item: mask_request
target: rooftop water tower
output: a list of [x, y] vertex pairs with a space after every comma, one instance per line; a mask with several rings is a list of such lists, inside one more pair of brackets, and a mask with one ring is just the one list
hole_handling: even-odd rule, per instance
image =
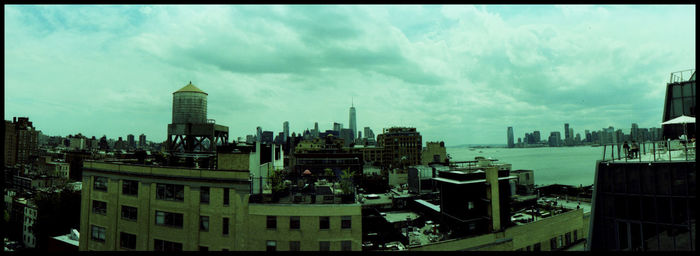
[[206, 123], [207, 113], [207, 98], [208, 94], [196, 87], [190, 82], [188, 85], [173, 93], [173, 99], [172, 122], [174, 124], [199, 123]]
[[215, 155], [217, 144], [225, 145], [228, 144], [228, 126], [217, 125], [213, 119], [207, 119], [207, 98], [208, 94], [198, 88], [190, 82], [190, 83], [173, 93], [172, 123], [168, 125], [167, 149], [172, 156], [189, 159], [196, 158], [207, 158]]

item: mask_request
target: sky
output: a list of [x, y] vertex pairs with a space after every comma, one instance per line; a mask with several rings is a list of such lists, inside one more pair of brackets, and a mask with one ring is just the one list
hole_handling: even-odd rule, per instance
[[208, 94], [208, 118], [229, 127], [229, 137], [233, 139], [255, 133], [256, 126], [279, 133], [284, 121], [289, 121], [290, 133], [311, 129], [317, 121], [321, 130], [331, 129], [334, 121], [349, 127], [349, 107], [355, 103], [358, 131], [369, 125], [376, 135], [393, 126], [416, 127], [425, 141], [445, 141], [446, 146], [466, 144], [506, 144], [507, 126], [513, 126], [516, 138], [538, 129], [546, 138], [552, 130], [562, 132], [567, 122], [576, 134], [614, 126], [628, 133], [633, 122], [642, 128], [660, 127], [666, 85], [672, 72], [695, 68], [695, 7], [685, 5], [611, 6], [505, 6], [497, 5], [475, 6], [450, 5], [346, 6], [261, 5], [249, 6], [73, 6], [5, 5], [4, 119], [26, 115], [43, 134], [66, 136], [70, 134], [115, 138], [144, 133], [150, 141], [161, 142], [167, 139], [167, 126], [172, 120], [172, 93], [191, 82]]

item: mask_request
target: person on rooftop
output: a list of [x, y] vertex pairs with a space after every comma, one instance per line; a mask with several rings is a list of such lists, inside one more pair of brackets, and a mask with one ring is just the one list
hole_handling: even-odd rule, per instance
[[632, 144], [630, 149], [632, 156], [633, 159], [639, 157], [639, 145], [633, 139]]
[[630, 147], [627, 142], [628, 141], [624, 141], [623, 148], [624, 153], [626, 158], [630, 158], [630, 154], [629, 149], [630, 151]]

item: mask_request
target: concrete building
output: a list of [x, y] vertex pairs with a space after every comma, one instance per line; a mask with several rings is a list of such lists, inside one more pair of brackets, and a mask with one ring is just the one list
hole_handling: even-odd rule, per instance
[[534, 191], [534, 184], [535, 186], [534, 177], [534, 170], [514, 170], [510, 172], [510, 175], [517, 177], [516, 182], [516, 194], [532, 194]]
[[[287, 201], [269, 202], [261, 197], [251, 198], [249, 170], [229, 169], [210, 170], [173, 167], [159, 167], [87, 161], [85, 165], [82, 194], [80, 250], [118, 250], [122, 251], [141, 250], [155, 251], [238, 250], [246, 251], [279, 250], [361, 250], [362, 227], [360, 205], [355, 202], [347, 203], [319, 204], [297, 203], [291, 198]], [[231, 162], [229, 166], [246, 166], [245, 153], [240, 160]]]
[[37, 208], [35, 204], [29, 199], [24, 207], [23, 238], [23, 243], [26, 248], [35, 248], [37, 244], [37, 234], [34, 228], [37, 220]]
[[440, 141], [441, 142], [426, 142], [426, 147], [424, 147], [421, 153], [421, 165], [427, 165], [433, 162], [438, 162], [442, 163], [446, 162], [447, 158], [446, 148], [445, 147], [444, 142]]

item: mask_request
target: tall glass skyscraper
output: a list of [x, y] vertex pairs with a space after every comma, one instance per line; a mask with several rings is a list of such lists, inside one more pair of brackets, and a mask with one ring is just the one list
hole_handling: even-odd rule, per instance
[[351, 129], [353, 133], [352, 138], [353, 139], [357, 137], [356, 118], [356, 111], [354, 107], [354, 103], [353, 102], [349, 111], [349, 129]]
[[507, 138], [508, 148], [513, 148], [514, 146], [514, 140], [513, 127], [508, 127], [507, 130]]

